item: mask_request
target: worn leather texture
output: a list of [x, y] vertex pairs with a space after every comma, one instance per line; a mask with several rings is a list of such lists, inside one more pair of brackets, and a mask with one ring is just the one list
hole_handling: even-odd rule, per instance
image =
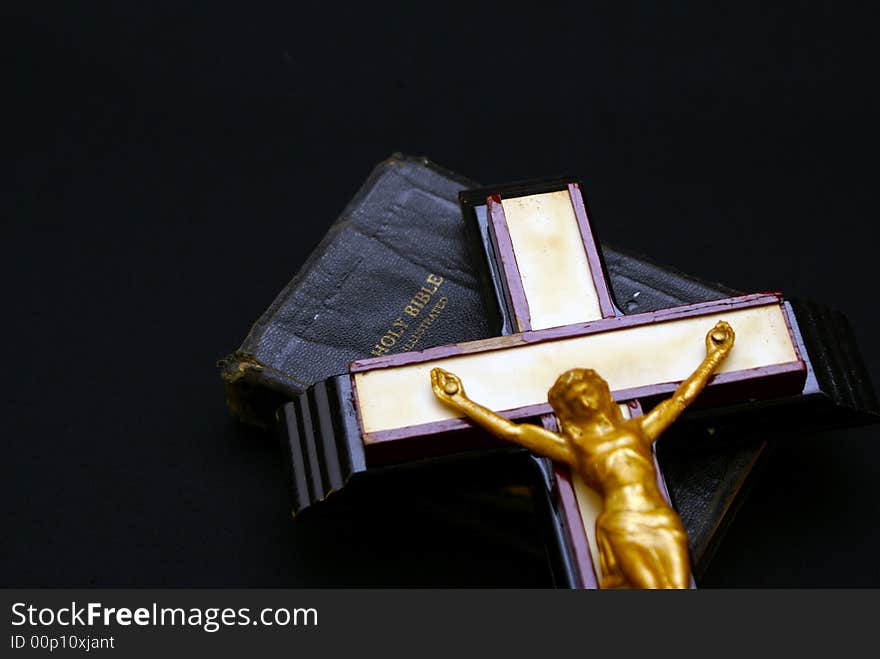
[[[244, 421], [271, 426], [277, 406], [319, 380], [345, 372], [350, 361], [369, 356], [384, 339], [393, 353], [484, 337], [487, 331], [477, 282], [469, 262], [457, 200], [458, 191], [474, 184], [423, 159], [395, 155], [379, 164], [304, 265], [255, 324], [237, 351], [220, 362], [230, 406]], [[444, 278], [423, 308], [413, 298], [434, 287], [428, 281], [430, 274]], [[442, 298], [442, 310], [430, 316]], [[415, 317], [406, 313], [407, 308], [420, 311]]]

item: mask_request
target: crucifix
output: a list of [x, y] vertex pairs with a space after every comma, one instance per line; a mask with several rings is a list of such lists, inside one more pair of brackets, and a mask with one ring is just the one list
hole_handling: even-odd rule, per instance
[[[620, 315], [613, 302], [578, 183], [557, 180], [535, 187], [515, 186], [486, 196], [486, 247], [489, 264], [497, 271], [498, 293], [508, 336], [352, 362], [349, 373], [320, 383], [300, 399], [286, 405], [282, 412], [291, 458], [295, 513], [343, 486], [350, 475], [382, 465], [488, 445], [487, 435], [432, 395], [429, 372], [438, 367], [461, 375], [474, 399], [512, 420], [534, 419], [550, 430], [556, 423], [546, 395], [558, 374], [580, 365], [595, 369], [607, 380], [624, 416], [640, 415], [641, 406], [671, 393], [700, 362], [705, 333], [722, 320], [736, 327], [738, 345], [711, 381], [701, 401], [704, 415], [716, 414], [733, 404], [805, 395], [811, 372], [791, 308], [778, 294], [751, 295], [627, 316]], [[552, 486], [573, 568], [569, 585], [595, 588], [599, 572], [594, 526], [600, 503], [597, 496], [563, 465], [553, 466]]]

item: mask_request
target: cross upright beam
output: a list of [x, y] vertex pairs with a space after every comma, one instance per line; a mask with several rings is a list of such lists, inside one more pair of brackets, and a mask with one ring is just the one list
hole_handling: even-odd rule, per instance
[[502, 284], [505, 297], [520, 332], [576, 324], [619, 315], [613, 302], [609, 284], [578, 183], [569, 182], [565, 189], [506, 199], [496, 193], [487, 199], [489, 218], [489, 233], [502, 273]]
[[[608, 379], [616, 400], [637, 414], [639, 398], [653, 398], [672, 391], [702, 359], [703, 336], [720, 319], [734, 324], [740, 337], [738, 347], [709, 388], [723, 391], [726, 401], [741, 399], [758, 385], [771, 396], [800, 391], [807, 373], [787, 311], [778, 295], [755, 295], [633, 316], [622, 316], [616, 311], [578, 184], [571, 182], [562, 189], [512, 198], [488, 197], [489, 231], [502, 276], [504, 297], [513, 314], [519, 334], [357, 361], [350, 366], [357, 418], [367, 456], [382, 461], [410, 453], [441, 452], [451, 439], [456, 450], [463, 448], [459, 432], [472, 430], [472, 424], [435, 400], [428, 384], [430, 369], [440, 367], [457, 373], [467, 382], [471, 395], [488, 407], [516, 419], [542, 417], [551, 413], [546, 394], [558, 374], [574, 366], [589, 366]], [[595, 542], [592, 535], [597, 503], [579, 477], [562, 468], [554, 468], [555, 487], [562, 503], [582, 586], [595, 585]], [[476, 433], [475, 446], [486, 442], [481, 433]], [[542, 423], [555, 423], [550, 415]]]
[[[446, 346], [417, 353], [364, 360], [351, 365], [365, 443], [370, 447], [413, 439], [424, 445], [433, 433], [447, 433], [468, 428], [471, 421], [453, 418], [449, 408], [439, 405], [423, 385], [436, 365], [461, 375], [475, 400], [512, 418], [541, 417], [545, 427], [556, 424], [545, 396], [557, 375], [574, 366], [590, 366], [609, 381], [616, 400], [631, 414], [640, 414], [639, 398], [654, 398], [671, 391], [701, 361], [702, 337], [717, 320], [726, 320], [736, 327], [741, 339], [734, 356], [713, 380], [713, 388], [736, 385], [741, 392], [757, 385], [774, 395], [800, 391], [807, 374], [787, 312], [778, 296], [749, 296], [640, 316], [622, 316], [616, 308], [578, 182], [568, 182], [560, 189], [520, 196], [491, 195], [487, 198], [488, 232], [500, 274], [501, 291], [519, 335], [456, 346]], [[552, 465], [554, 483], [580, 586], [596, 587], [598, 568], [594, 525], [602, 503], [578, 475], [559, 465]], [[727, 392], [727, 400], [735, 400], [736, 393]], [[666, 488], [658, 467], [661, 490]]]

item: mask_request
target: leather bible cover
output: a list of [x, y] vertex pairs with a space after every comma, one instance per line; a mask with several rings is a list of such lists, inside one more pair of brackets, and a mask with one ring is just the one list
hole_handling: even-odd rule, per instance
[[[238, 350], [219, 362], [230, 408], [241, 420], [272, 429], [277, 408], [315, 383], [346, 371], [351, 361], [373, 355], [412, 350], [488, 337], [491, 330], [484, 299], [485, 273], [478, 272], [458, 202], [458, 192], [478, 185], [423, 159], [396, 154], [378, 165], [303, 266], [254, 325]], [[703, 571], [765, 452], [765, 437], [725, 437], [721, 428], [713, 441], [673, 438], [659, 444], [659, 456], [673, 501], [688, 531], [696, 577]], [[603, 247], [604, 257], [616, 299], [627, 314], [730, 296], [737, 292], [721, 285], [707, 283], [644, 259]], [[854, 344], [845, 361], [860, 366]], [[808, 344], [812, 332], [800, 322]], [[846, 334], [846, 320], [834, 318]], [[876, 410], [876, 400], [864, 404]]]
[[[474, 184], [423, 159], [395, 154], [377, 166], [297, 274], [252, 327], [239, 349], [220, 362], [222, 376], [227, 384], [227, 400], [234, 413], [244, 421], [266, 427], [273, 426], [277, 407], [319, 380], [346, 372], [351, 361], [370, 356], [373, 349], [393, 341], [392, 352], [414, 350], [487, 336], [488, 326], [482, 310], [481, 295], [467, 249], [456, 194]], [[445, 297], [445, 307], [431, 322], [424, 322], [429, 313], [413, 318], [404, 312], [431, 274], [443, 277], [430, 307]], [[397, 340], [399, 320], [407, 324], [407, 332]]]

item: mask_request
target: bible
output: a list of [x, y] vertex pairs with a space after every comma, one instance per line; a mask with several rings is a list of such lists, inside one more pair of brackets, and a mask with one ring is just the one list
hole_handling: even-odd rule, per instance
[[[221, 362], [231, 408], [244, 420], [271, 428], [277, 407], [322, 379], [345, 371], [351, 361], [493, 336], [503, 315], [487, 296], [486, 269], [481, 267], [474, 237], [479, 218], [468, 217], [466, 198], [464, 219], [456, 202], [459, 191], [476, 185], [425, 160], [396, 155], [379, 165], [301, 270], [252, 329], [239, 350]], [[687, 529], [696, 576], [707, 563], [765, 450], [764, 438], [738, 436], [735, 443], [719, 447], [718, 437], [694, 450], [700, 439], [684, 428], [660, 444], [660, 456], [670, 493]], [[602, 252], [616, 300], [626, 315], [723, 298], [735, 293], [722, 285], [709, 284], [645, 260], [606, 248]], [[837, 396], [824, 407], [829, 423], [850, 423], [877, 409], [869, 387], [859, 386], [860, 359], [844, 322], [837, 318], [821, 326], [837, 328], [836, 356], [818, 350], [813, 357], [818, 377], [837, 379], [824, 389]], [[815, 306], [805, 306], [799, 316], [820, 315], [831, 313]], [[812, 323], [802, 330], [809, 349]], [[548, 556], [554, 560], [551, 527]], [[687, 451], [675, 450], [682, 443], [690, 445]], [[530, 497], [540, 489], [532, 484]]]

